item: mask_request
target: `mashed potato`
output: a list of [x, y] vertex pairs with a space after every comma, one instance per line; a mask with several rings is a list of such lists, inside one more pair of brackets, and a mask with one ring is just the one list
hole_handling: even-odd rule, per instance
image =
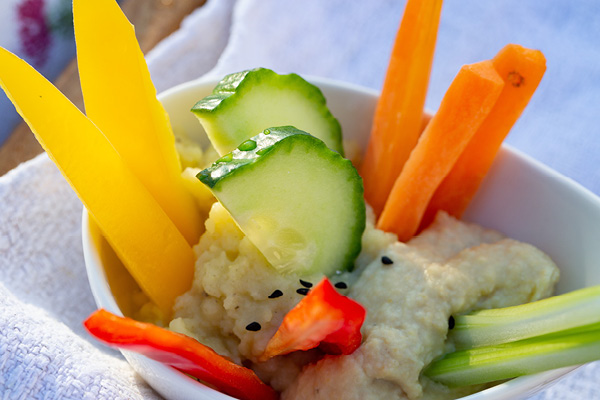
[[261, 254], [243, 234], [225, 210], [216, 202], [206, 223], [206, 231], [196, 247], [197, 260], [193, 288], [177, 300], [174, 319], [170, 324], [171, 329], [191, 336], [237, 362], [252, 366], [260, 377], [282, 393], [282, 399], [393, 399], [452, 398], [465, 393], [451, 391], [420, 376], [422, 369], [451, 346], [446, 341], [449, 316], [473, 309], [510, 306], [536, 300], [550, 295], [558, 278], [558, 269], [546, 255], [532, 246], [502, 237], [500, 233], [458, 221], [441, 212], [430, 228], [406, 244], [397, 242], [394, 236], [375, 229], [371, 214], [363, 238], [363, 249], [357, 260], [355, 271], [332, 277], [333, 283], [343, 281], [349, 288], [341, 291], [367, 307], [367, 317], [362, 329], [363, 345], [350, 356], [324, 357], [316, 351], [300, 352], [261, 363], [255, 362], [286, 314], [304, 295], [309, 284], [318, 282], [323, 276], [282, 276], [269, 265]]

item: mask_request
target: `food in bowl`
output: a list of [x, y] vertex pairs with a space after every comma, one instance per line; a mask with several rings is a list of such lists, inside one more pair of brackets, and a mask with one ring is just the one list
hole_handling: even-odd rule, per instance
[[[524, 303], [550, 295], [558, 278], [558, 269], [548, 257], [532, 247], [503, 239], [502, 235], [460, 222], [442, 213], [433, 225], [407, 244], [399, 243], [396, 236], [375, 228], [373, 212], [362, 236], [362, 251], [352, 273], [297, 268], [283, 275], [255, 244], [255, 239], [271, 233], [267, 225], [262, 233], [246, 228], [236, 218], [239, 212], [235, 207], [227, 211], [228, 202], [226, 198], [212, 206], [204, 233], [196, 250], [198, 258], [192, 290], [178, 298], [170, 328], [194, 337], [233, 360], [250, 365], [285, 398], [329, 398], [334, 393], [343, 393], [344, 398], [390, 396], [416, 398], [422, 396], [421, 370], [444, 350], [449, 318], [455, 313], [479, 307], [499, 307]], [[262, 363], [270, 343], [288, 313], [325, 275], [330, 275], [332, 283], [367, 307], [367, 320], [363, 326], [364, 342], [353, 354], [335, 358], [323, 358], [318, 350], [298, 356], [281, 357]], [[203, 182], [216, 170], [219, 177], [227, 175], [217, 169], [237, 160], [244, 166], [247, 158], [240, 158], [247, 150], [240, 149], [222, 156], [226, 158], [198, 175]], [[281, 128], [267, 128], [270, 132], [248, 140], [255, 142], [252, 151], [261, 152], [260, 142]], [[245, 74], [236, 77], [228, 76], [221, 82], [244, 81]], [[314, 188], [296, 178], [294, 182], [307, 192]], [[295, 214], [299, 207], [280, 207], [275, 210]], [[293, 167], [283, 162], [273, 167], [287, 171]], [[262, 220], [265, 211], [257, 210], [251, 217]], [[239, 197], [254, 194], [246, 189], [233, 194]], [[214, 105], [214, 94], [203, 100]], [[277, 185], [282, 197], [286, 195], [285, 187]], [[389, 365], [391, 360], [399, 366], [395, 372]], [[345, 198], [340, 198], [338, 207], [344, 209]], [[268, 199], [259, 198], [258, 203], [268, 204]], [[323, 223], [335, 223], [335, 219]]]
[[[44, 95], [34, 99], [23, 93], [19, 78], [13, 75], [3, 82], [30, 120], [34, 129], [49, 130], [57, 121], [28, 114], [33, 106], [55, 98], [54, 111], [64, 111], [91, 140], [71, 161], [61, 144], [42, 133], [41, 137], [82, 198], [150, 302], [139, 311], [151, 311], [159, 321], [171, 314], [172, 302], [177, 302], [171, 328], [199, 338], [204, 344], [156, 327], [98, 313], [86, 323], [91, 332], [112, 345], [138, 351], [160, 360], [240, 398], [276, 397], [275, 392], [259, 381], [253, 371], [232, 363], [230, 359], [251, 367], [286, 398], [332, 396], [328, 391], [356, 396], [396, 396], [414, 398], [437, 390], [448, 396], [458, 395], [420, 375], [424, 367], [447, 348], [444, 339], [455, 313], [481, 307], [496, 307], [531, 301], [550, 294], [558, 276], [556, 267], [542, 252], [440, 213], [431, 227], [420, 226], [420, 219], [426, 211], [424, 202], [452, 171], [469, 142], [496, 110], [506, 86], [521, 87], [522, 73], [501, 77], [492, 61], [464, 67], [439, 110], [422, 134], [399, 178], [389, 190], [392, 201], [371, 213], [367, 224], [360, 180], [350, 162], [342, 159], [338, 135], [332, 134], [333, 146], [295, 128], [267, 123], [261, 133], [250, 131], [230, 154], [222, 148], [215, 165], [197, 175], [220, 201], [211, 209], [199, 247], [192, 291], [178, 297], [189, 285], [195, 257], [191, 249], [203, 210], [182, 215], [164, 188], [144, 174], [144, 160], [129, 152], [133, 147], [108, 136], [63, 101], [52, 88], [15, 59], [3, 53], [10, 72], [22, 69]], [[148, 80], [130, 93], [144, 97], [162, 146], [149, 147], [170, 157], [152, 159], [172, 168], [173, 147], [159, 105], [145, 90]], [[85, 162], [85, 155], [93, 155], [107, 171], [94, 170], [88, 178], [109, 177], [125, 194], [123, 205], [113, 201], [114, 210], [107, 206], [109, 200], [76, 166]], [[191, 197], [201, 205], [208, 199], [200, 182], [172, 176], [166, 180], [177, 189], [174, 196], [189, 206]], [[207, 102], [217, 109], [240, 88], [249, 71], [238, 77], [227, 77]], [[113, 132], [110, 123], [118, 118], [89, 109], [89, 113], [101, 128]], [[446, 129], [462, 134], [457, 141], [444, 142]], [[95, 55], [83, 52], [85, 77]], [[240, 138], [226, 130], [210, 139], [227, 144], [222, 135]], [[202, 160], [203, 148], [184, 152]], [[83, 91], [97, 95], [102, 92], [102, 84]], [[272, 171], [302, 178], [284, 179]], [[362, 166], [363, 177], [375, 171]], [[178, 272], [166, 271], [166, 263], [172, 264]], [[272, 85], [267, 97], [280, 92]], [[417, 114], [410, 114], [421, 122], [421, 108]], [[349, 227], [336, 227], [340, 223], [352, 222]], [[422, 233], [415, 239], [409, 240], [418, 229]], [[406, 217], [410, 224], [394, 223]], [[268, 214], [271, 199], [274, 217]], [[519, 277], [503, 282], [498, 278]], [[364, 304], [368, 309], [365, 325]], [[245, 115], [254, 119], [255, 111]], [[396, 235], [409, 244], [398, 242]]]
[[[479, 192], [466, 215], [466, 220], [479, 222], [485, 226], [492, 226], [522, 240], [531, 241], [545, 249], [563, 266], [572, 266], [564, 269], [559, 284], [559, 294], [599, 281], [593, 275], [595, 257], [586, 250], [587, 256], [573, 250], [559, 230], [550, 227], [562, 226], [566, 219], [590, 232], [597, 217], [591, 220], [579, 213], [564, 215], [570, 208], [560, 207], [567, 202], [573, 205], [573, 210], [590, 210], [585, 215], [593, 215], [593, 202], [571, 183], [545, 168], [510, 149], [502, 148], [499, 159], [484, 183], [484, 190]], [[328, 99], [328, 104], [334, 114], [340, 118], [346, 137], [364, 147], [366, 140], [364, 133], [368, 128], [377, 96], [377, 92], [345, 84], [316, 78], [310, 80], [321, 88]], [[180, 398], [186, 394], [203, 398], [226, 398], [188, 379], [182, 374], [178, 377], [174, 371], [128, 352], [125, 354], [139, 372], [167, 398]], [[187, 111], [186, 104], [192, 104], [199, 98], [208, 95], [216, 83], [199, 81], [190, 83], [164, 94], [162, 101], [174, 120], [174, 124], [181, 127], [187, 136], [195, 135], [199, 126], [193, 115]], [[548, 383], [564, 375], [571, 368], [518, 378], [470, 396], [476, 398], [524, 398]], [[119, 309], [106, 298], [110, 293], [108, 287], [100, 288], [106, 278], [91, 279], [92, 288], [96, 288], [98, 305], [119, 314]], [[91, 242], [87, 242], [88, 257], [92, 258], [94, 252], [108, 250]], [[98, 272], [104, 266], [98, 261], [88, 263], [89, 272]], [[582, 267], [588, 269], [587, 280], [581, 280], [575, 271]], [[112, 267], [107, 255], [100, 254], [105, 267], [109, 267], [109, 281]], [[112, 286], [118, 300], [122, 300], [122, 294], [129, 291], [118, 291], [119, 281]], [[591, 242], [587, 240], [576, 247], [593, 248]], [[127, 302], [121, 304], [121, 309], [130, 315]], [[536, 225], [549, 227], [541, 235]], [[545, 193], [552, 193], [553, 197], [547, 198]], [[557, 213], [552, 211], [560, 208], [563, 212]], [[457, 390], [456, 395], [467, 393]], [[531, 207], [543, 203], [544, 207]], [[87, 231], [87, 222], [83, 229]]]
[[[363, 249], [355, 270], [332, 278], [341, 290], [367, 308], [367, 317], [362, 329], [364, 341], [352, 355], [322, 358], [322, 353], [285, 356], [263, 363], [257, 362], [287, 312], [302, 298], [303, 283], [316, 284], [323, 276], [283, 276], [270, 266], [222, 207], [217, 202], [211, 210], [206, 231], [196, 249], [198, 256], [193, 288], [177, 300], [170, 328], [196, 338], [227, 357], [253, 367], [261, 378], [282, 393], [283, 399], [320, 398], [418, 398], [444, 394], [448, 399], [467, 392], [464, 388], [455, 393], [420, 376], [422, 369], [445, 351], [449, 317], [465, 310], [516, 305], [550, 296], [559, 275], [556, 265], [543, 253], [532, 246], [511, 240], [496, 232], [458, 221], [442, 213], [432, 226], [407, 244], [398, 242], [394, 236], [374, 228], [372, 214], [363, 238]], [[278, 291], [282, 294], [277, 297], [272, 295]]]

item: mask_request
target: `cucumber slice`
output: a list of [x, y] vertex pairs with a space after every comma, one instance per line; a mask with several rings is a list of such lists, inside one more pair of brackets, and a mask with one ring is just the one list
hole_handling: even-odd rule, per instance
[[211, 142], [220, 155], [231, 152], [236, 146], [256, 133], [273, 126], [292, 125], [323, 140], [329, 148], [343, 155], [341, 128], [339, 123], [326, 106], [326, 100], [320, 90], [296, 74], [280, 75], [268, 69], [258, 68], [228, 75], [223, 78], [210, 95], [199, 101], [192, 109], [204, 128]]
[[210, 167], [199, 173], [197, 177], [210, 188], [215, 196], [231, 214], [240, 228], [271, 264], [282, 273], [296, 273], [300, 275], [321, 272], [326, 275], [352, 269], [354, 260], [360, 251], [362, 234], [365, 228], [366, 215], [362, 180], [350, 161], [330, 149], [320, 140], [291, 126], [268, 128], [262, 133], [247, 140], [234, 151], [223, 156]]

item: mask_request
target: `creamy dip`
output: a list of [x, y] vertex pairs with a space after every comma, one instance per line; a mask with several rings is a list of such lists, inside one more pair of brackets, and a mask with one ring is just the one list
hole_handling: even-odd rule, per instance
[[558, 269], [551, 259], [533, 246], [505, 238], [500, 233], [462, 222], [441, 212], [431, 227], [406, 244], [397, 242], [395, 236], [375, 229], [370, 214], [362, 243], [363, 247], [353, 272], [331, 277], [332, 282], [345, 282], [349, 288], [340, 290], [366, 307], [367, 317], [362, 329], [364, 343], [350, 356], [323, 356], [317, 351], [299, 352], [260, 363], [255, 362], [286, 314], [303, 296], [306, 283], [317, 283], [322, 276], [281, 275], [271, 267], [260, 253], [243, 234], [222, 206], [215, 202], [206, 223], [206, 230], [196, 248], [197, 259], [193, 288], [177, 300], [171, 329], [191, 336], [238, 363], [251, 366], [263, 380], [282, 393], [282, 399], [392, 399], [455, 398], [477, 388], [452, 391], [419, 375], [425, 366], [452, 346], [446, 339], [450, 315], [476, 309], [510, 306], [537, 300], [550, 295], [559, 275]]

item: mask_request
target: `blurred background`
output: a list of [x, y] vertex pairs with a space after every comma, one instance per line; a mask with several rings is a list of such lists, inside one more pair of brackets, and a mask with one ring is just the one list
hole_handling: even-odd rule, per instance
[[[73, 35], [71, 1], [67, 0], [4, 0], [0, 9], [0, 45], [25, 59], [33, 66], [50, 79], [55, 79], [75, 53]], [[4, 142], [14, 128], [19, 119], [3, 92], [0, 96], [0, 115], [2, 119], [0, 126], [0, 143]]]
[[[72, 0], [0, 0], [0, 46], [18, 55], [34, 67], [53, 83], [79, 107], [83, 108], [76, 65], [73, 61], [75, 54], [72, 20]], [[144, 52], [149, 51], [162, 39], [178, 29], [183, 18], [199, 7], [204, 4], [205, 0], [120, 0], [120, 5], [136, 28], [136, 34]], [[4, 93], [0, 89], [0, 176], [22, 162], [42, 152], [41, 148]]]

